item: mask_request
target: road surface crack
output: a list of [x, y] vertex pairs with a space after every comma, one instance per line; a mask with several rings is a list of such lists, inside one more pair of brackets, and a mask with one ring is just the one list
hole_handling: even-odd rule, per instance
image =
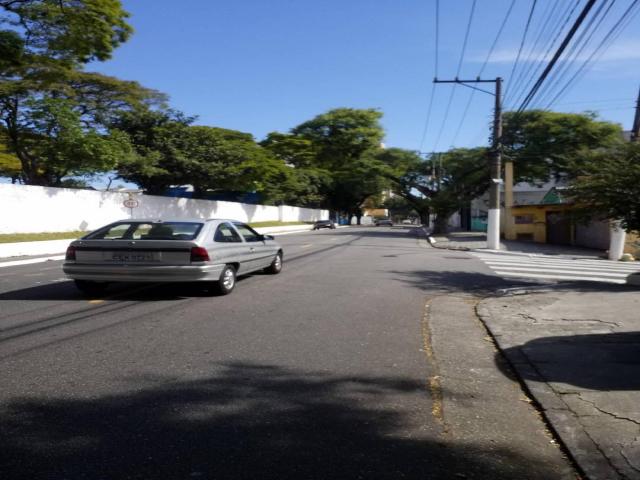
[[604, 414], [612, 417], [618, 420], [630, 422], [640, 426], [640, 421], [635, 420], [631, 418], [622, 416], [616, 414], [605, 410], [597, 406], [596, 403], [583, 398], [578, 393], [577, 398], [584, 402], [589, 404], [596, 410]]
[[619, 323], [597, 319], [583, 319], [561, 318], [537, 318], [531, 314], [523, 313], [519, 313], [516, 315], [535, 324], [546, 324], [562, 322], [568, 322], [576, 324], [591, 324], [595, 323], [607, 325], [615, 327], [620, 327]]
[[[634, 465], [624, 452], [624, 449], [621, 449], [620, 452], [621, 457], [622, 457], [628, 466], [633, 470], [640, 473], [640, 468]], [[623, 445], [620, 446], [623, 447]]]

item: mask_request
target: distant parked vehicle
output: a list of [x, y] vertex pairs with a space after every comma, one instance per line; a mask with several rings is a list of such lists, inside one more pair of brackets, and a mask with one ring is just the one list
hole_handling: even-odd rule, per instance
[[374, 224], [377, 226], [393, 226], [393, 223], [391, 219], [387, 218], [378, 218], [374, 220]]
[[336, 227], [335, 223], [331, 220], [319, 220], [315, 222], [313, 226], [313, 230], [318, 230], [322, 228], [324, 228], [335, 229]]
[[283, 249], [270, 235], [261, 235], [246, 224], [237, 221], [220, 219], [140, 220], [120, 220], [101, 228], [71, 243], [67, 250], [63, 270], [68, 277], [74, 280], [77, 288], [88, 294], [100, 294], [110, 283], [123, 282], [199, 282], [207, 283], [221, 294], [228, 294], [235, 288], [236, 276], [262, 270], [276, 275], [282, 270]]

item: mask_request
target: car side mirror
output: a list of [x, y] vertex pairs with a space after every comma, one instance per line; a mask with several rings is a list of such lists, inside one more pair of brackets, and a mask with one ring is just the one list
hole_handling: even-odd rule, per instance
[[270, 235], [262, 235], [262, 239], [263, 241], [266, 240], [274, 240], [274, 236]]

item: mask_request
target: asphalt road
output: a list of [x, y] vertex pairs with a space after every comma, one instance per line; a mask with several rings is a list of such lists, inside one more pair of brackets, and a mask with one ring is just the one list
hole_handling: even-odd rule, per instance
[[367, 227], [315, 232], [278, 237], [285, 250], [284, 272], [276, 276], [259, 274], [241, 278], [231, 296], [211, 297], [191, 285], [148, 285], [113, 288], [102, 298], [86, 299], [62, 275], [60, 261], [0, 269], [0, 479], [280, 479], [575, 478], [569, 465], [515, 381], [509, 378], [484, 330], [472, 313], [473, 299], [506, 284], [468, 254], [431, 249], [410, 229]]

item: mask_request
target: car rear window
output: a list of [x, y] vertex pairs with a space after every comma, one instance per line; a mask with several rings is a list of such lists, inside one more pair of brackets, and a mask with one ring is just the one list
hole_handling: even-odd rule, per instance
[[139, 240], [192, 240], [196, 238], [202, 228], [203, 224], [195, 222], [121, 222], [104, 227], [85, 237], [87, 239]]

